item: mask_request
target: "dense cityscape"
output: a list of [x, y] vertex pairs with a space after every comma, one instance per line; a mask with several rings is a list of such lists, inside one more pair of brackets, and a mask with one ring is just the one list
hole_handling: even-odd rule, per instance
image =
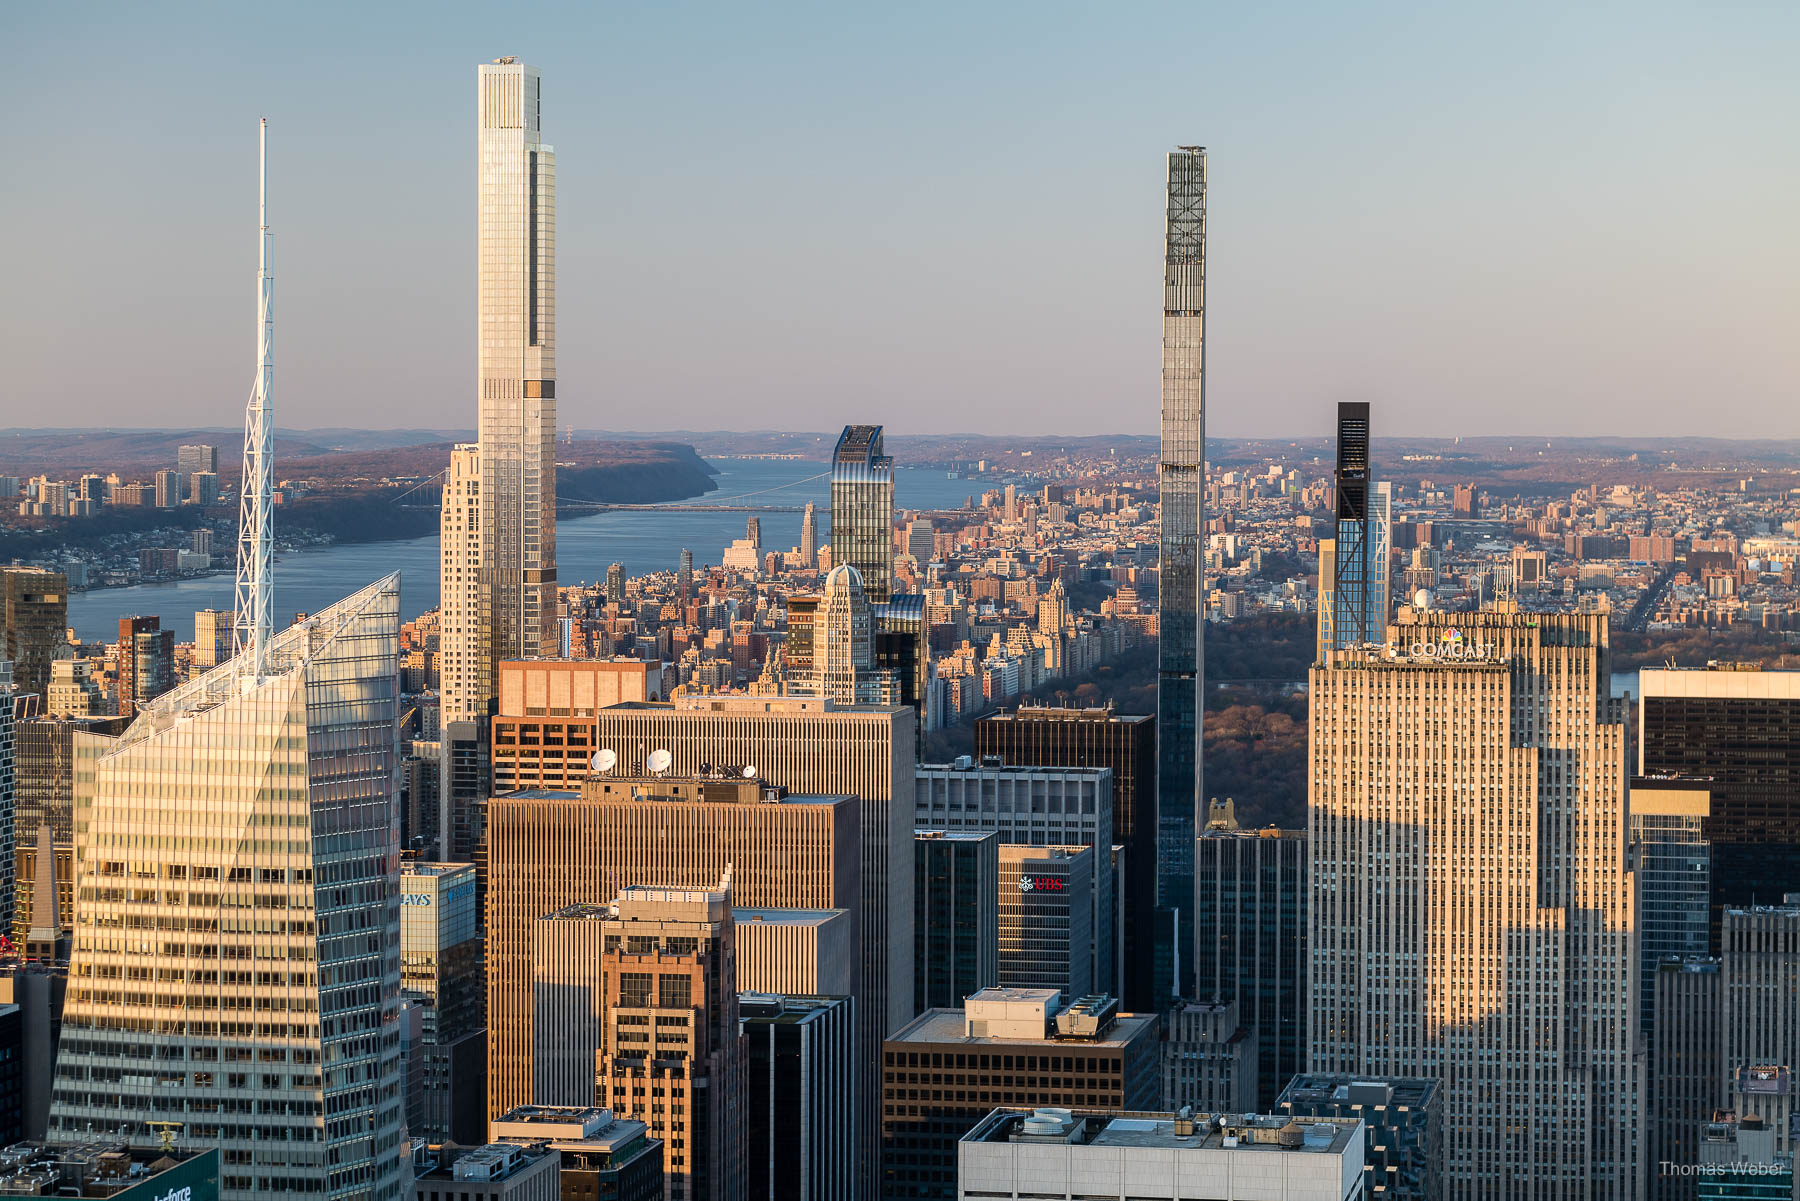
[[[1160, 437], [923, 437], [851, 396], [830, 432], [629, 436], [557, 407], [557, 109], [534, 66], [509, 56], [476, 67], [476, 400], [433, 431], [278, 435], [269, 165], [281, 154], [280, 123], [260, 127], [256, 376], [242, 427], [20, 438], [0, 465], [0, 1091], [0, 1194], [227, 1201], [290, 1193], [372, 1201], [1472, 1201], [1799, 1198], [1800, 887], [1800, 445], [1706, 439], [1425, 437], [1386, 425], [1381, 402], [1334, 401], [1328, 421], [1285, 440], [1206, 437], [1207, 149], [1171, 148], [1141, 208], [1163, 233]], [[286, 589], [384, 561], [303, 612]], [[627, 527], [648, 550], [592, 559]], [[1159, 264], [1137, 263], [1149, 314]]]

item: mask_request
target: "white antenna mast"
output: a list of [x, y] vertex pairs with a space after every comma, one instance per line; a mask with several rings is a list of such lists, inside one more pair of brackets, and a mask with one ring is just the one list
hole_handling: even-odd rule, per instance
[[251, 679], [265, 675], [267, 647], [272, 631], [272, 440], [274, 424], [273, 387], [273, 284], [271, 272], [271, 236], [266, 207], [267, 119], [260, 123], [259, 190], [258, 354], [257, 372], [247, 406], [240, 491], [240, 517], [235, 598], [234, 654], [247, 656]]

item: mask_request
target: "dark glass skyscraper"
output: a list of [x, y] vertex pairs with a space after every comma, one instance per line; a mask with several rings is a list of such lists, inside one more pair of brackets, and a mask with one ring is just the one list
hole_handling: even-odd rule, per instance
[[1333, 540], [1321, 540], [1317, 640], [1317, 656], [1321, 663], [1328, 650], [1383, 642], [1389, 608], [1389, 565], [1391, 534], [1391, 496], [1389, 485], [1372, 481], [1370, 470], [1370, 405], [1365, 402], [1342, 402], [1338, 405], [1336, 470], [1334, 480], [1336, 522]]
[[1117, 715], [1107, 709], [1044, 708], [1022, 708], [976, 720], [975, 747], [978, 757], [998, 756], [1003, 764], [1025, 766], [1111, 768], [1113, 784], [1113, 840], [1124, 846], [1124, 977], [1119, 990], [1126, 1009], [1135, 1012], [1161, 1011], [1172, 989], [1171, 981], [1155, 969], [1169, 958], [1155, 954], [1157, 857], [1156, 726], [1147, 715]]
[[[1183, 147], [1168, 156], [1161, 414], [1158, 733], [1158, 844], [1157, 904], [1178, 913], [1177, 936], [1188, 938], [1194, 906], [1194, 841], [1202, 775], [1203, 649], [1204, 421], [1204, 311], [1206, 168], [1204, 147]], [[1184, 992], [1190, 973], [1185, 956], [1176, 988]]]
[[831, 474], [831, 565], [847, 564], [856, 567], [862, 578], [865, 595], [872, 604], [886, 601], [893, 592], [893, 523], [894, 491], [893, 460], [884, 454], [882, 426], [851, 425], [844, 428], [834, 451]]

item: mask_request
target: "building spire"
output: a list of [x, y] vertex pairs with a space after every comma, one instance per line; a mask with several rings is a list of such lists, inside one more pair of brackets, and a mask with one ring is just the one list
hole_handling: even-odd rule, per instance
[[257, 370], [246, 413], [240, 495], [240, 517], [235, 597], [234, 654], [248, 656], [249, 678], [259, 678], [265, 673], [267, 648], [272, 631], [272, 439], [274, 424], [273, 385], [273, 284], [271, 270], [271, 235], [267, 217], [266, 191], [267, 118], [260, 123], [259, 156], [259, 238]]

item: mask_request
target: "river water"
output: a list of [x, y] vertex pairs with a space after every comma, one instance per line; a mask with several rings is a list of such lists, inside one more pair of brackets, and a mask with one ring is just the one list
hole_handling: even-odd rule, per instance
[[[614, 511], [558, 520], [558, 572], [563, 585], [602, 580], [611, 562], [621, 562], [628, 577], [677, 568], [681, 548], [692, 549], [697, 566], [718, 563], [725, 547], [745, 534], [747, 513]], [[278, 627], [296, 612], [317, 612], [393, 569], [402, 571], [402, 614], [407, 620], [439, 604], [439, 540], [436, 534], [406, 541], [337, 545], [279, 555], [275, 570], [275, 613]], [[84, 640], [113, 641], [121, 616], [158, 615], [181, 641], [192, 637], [194, 611], [233, 607], [233, 577], [222, 574], [192, 579], [70, 593], [68, 621]], [[749, 502], [799, 506], [811, 501], [817, 506], [819, 542], [829, 541], [829, 487], [820, 462], [715, 459], [717, 490], [692, 499], [697, 504], [728, 503], [730, 498], [754, 493]], [[992, 482], [973, 479], [948, 479], [943, 471], [901, 468], [896, 471], [896, 504], [902, 508], [941, 509], [958, 507]], [[761, 536], [766, 549], [783, 550], [799, 545], [800, 513], [760, 513]]]

